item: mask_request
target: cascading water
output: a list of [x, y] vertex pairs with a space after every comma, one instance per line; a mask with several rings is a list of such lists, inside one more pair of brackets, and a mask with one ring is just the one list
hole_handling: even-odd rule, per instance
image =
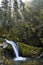
[[37, 57], [35, 58], [41, 58], [43, 56], [43, 52]]
[[26, 59], [27, 58], [21, 57], [20, 58], [19, 53], [17, 45], [16, 46], [15, 42], [7, 40], [6, 38], [5, 40], [6, 42], [12, 45], [14, 51], [16, 56], [17, 57], [13, 59], [16, 61], [25, 61]]

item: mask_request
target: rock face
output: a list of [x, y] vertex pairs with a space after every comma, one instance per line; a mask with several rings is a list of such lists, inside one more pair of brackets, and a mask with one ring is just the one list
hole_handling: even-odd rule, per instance
[[5, 48], [3, 52], [4, 53], [4, 57], [5, 56], [8, 58], [14, 58], [15, 57], [15, 53], [14, 53], [13, 49], [11, 49]]

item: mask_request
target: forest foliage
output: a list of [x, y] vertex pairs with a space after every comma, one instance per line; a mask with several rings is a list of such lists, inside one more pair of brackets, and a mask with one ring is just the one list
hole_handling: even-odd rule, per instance
[[[11, 7], [11, 0], [8, 1], [8, 0], [2, 0], [2, 4], [0, 8], [0, 37], [3, 37], [11, 40], [11, 39], [17, 41], [17, 42], [22, 42], [27, 44], [34, 45], [34, 46], [43, 46], [43, 44], [42, 44], [43, 41], [42, 39], [43, 39], [43, 0], [34, 0], [31, 2], [30, 3], [23, 3], [22, 0], [19, 0], [20, 1], [20, 5], [17, 0], [13, 0], [15, 2], [13, 3], [13, 7]], [[12, 11], [12, 10], [14, 10]], [[41, 40], [40, 39], [41, 38]], [[42, 40], [42, 41], [41, 41]]]

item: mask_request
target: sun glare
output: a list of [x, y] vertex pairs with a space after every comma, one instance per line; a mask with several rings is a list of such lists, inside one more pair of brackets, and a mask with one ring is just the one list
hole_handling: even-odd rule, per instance
[[21, 0], [24, 2], [31, 2], [33, 0]]

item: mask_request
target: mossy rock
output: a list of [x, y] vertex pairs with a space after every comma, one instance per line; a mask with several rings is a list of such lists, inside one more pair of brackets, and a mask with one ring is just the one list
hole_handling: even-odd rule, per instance
[[27, 45], [23, 43], [18, 43], [20, 52], [22, 56], [31, 57], [36, 57], [41, 54], [42, 50], [42, 48], [35, 47]]

